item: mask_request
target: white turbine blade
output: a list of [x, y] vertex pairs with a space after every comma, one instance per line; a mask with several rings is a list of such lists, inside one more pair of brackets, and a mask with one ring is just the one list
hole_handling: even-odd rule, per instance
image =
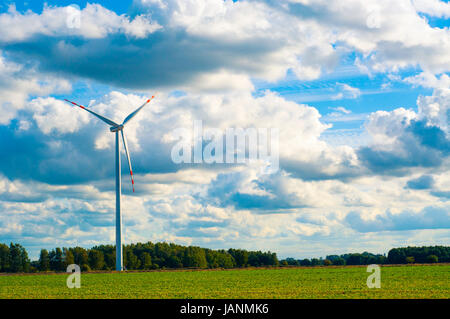
[[133, 112], [127, 116], [123, 122], [122, 126], [123, 125], [124, 125], [134, 117], [138, 112], [154, 98], [154, 96], [151, 97], [151, 98], [146, 101], [143, 105], [138, 108]]
[[66, 99], [64, 100], [74, 105], [78, 106], [83, 109], [87, 111], [103, 121], [108, 124], [112, 126], [119, 126], [119, 125], [111, 120], [108, 119], [102, 116], [87, 108], [74, 102], [70, 101]]
[[131, 182], [132, 184], [133, 192], [135, 191], [134, 186], [134, 182], [133, 173], [132, 169], [131, 162], [128, 150], [128, 146], [126, 140], [123, 130], [123, 128], [121, 131], [123, 143], [124, 145], [124, 149], [127, 157], [129, 169], [130, 171]]

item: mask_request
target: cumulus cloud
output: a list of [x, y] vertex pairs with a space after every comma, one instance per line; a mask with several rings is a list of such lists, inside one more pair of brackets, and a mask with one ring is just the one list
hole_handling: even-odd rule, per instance
[[[68, 28], [65, 24], [65, 8], [53, 7], [46, 8], [41, 15], [11, 12], [0, 15], [0, 21], [19, 30], [15, 36], [5, 33], [0, 41], [1, 46], [19, 60], [34, 59], [41, 70], [78, 76], [133, 89], [147, 89], [151, 87], [186, 87], [208, 90], [217, 90], [217, 86], [224, 84], [235, 89], [250, 88], [250, 77], [274, 80], [283, 77], [288, 69], [292, 69], [299, 78], [309, 79], [318, 77], [323, 70], [334, 68], [338, 61], [338, 55], [324, 33], [307, 23], [299, 24], [293, 16], [272, 9], [262, 2], [202, 1], [167, 1], [163, 7], [157, 2], [144, 1], [136, 4], [138, 15], [131, 21], [126, 17], [116, 15], [98, 5], [87, 5], [81, 12], [80, 28]], [[54, 24], [44, 23], [49, 20], [47, 15], [57, 15]], [[154, 18], [158, 25], [148, 22]], [[34, 27], [22, 27], [23, 23]], [[146, 27], [147, 33], [141, 30]]]
[[396, 231], [420, 229], [446, 229], [450, 228], [450, 213], [447, 207], [428, 207], [419, 212], [412, 212], [406, 211], [398, 214], [394, 214], [388, 211], [383, 215], [378, 215], [373, 219], [364, 219], [356, 212], [352, 212], [347, 215], [345, 219], [348, 224], [354, 229], [360, 232]]
[[[68, 36], [66, 37], [77, 36], [86, 39], [97, 39], [106, 37], [109, 34], [121, 33], [134, 38], [143, 38], [152, 33], [160, 28], [158, 24], [152, 23], [148, 16], [142, 15], [137, 16], [132, 20], [123, 15], [118, 15], [114, 12], [104, 8], [101, 5], [88, 3], [84, 9], [80, 10], [75, 6], [59, 7], [45, 6], [41, 14], [37, 14], [29, 10], [23, 14], [16, 11], [14, 5], [9, 6], [8, 12], [0, 14], [0, 41], [4, 43], [15, 43], [29, 40], [40, 36], [57, 37]], [[7, 32], [12, 28], [14, 28], [14, 32]]]
[[[172, 0], [168, 1], [134, 1], [133, 18], [116, 14], [99, 5], [89, 4], [80, 11], [80, 28], [67, 27], [67, 12], [73, 7], [46, 7], [40, 15], [30, 12], [22, 14], [12, 10], [0, 15], [0, 23], [17, 31], [0, 33], [0, 46], [18, 61], [33, 59], [40, 69], [44, 71], [91, 79], [123, 87], [142, 90], [154, 87], [175, 87], [211, 91], [219, 87], [231, 89], [251, 88], [250, 78], [274, 81], [283, 77], [289, 69], [300, 79], [314, 79], [338, 66], [340, 54], [353, 50], [360, 53], [355, 62], [375, 71], [397, 70], [418, 65], [427, 72], [440, 73], [448, 71], [449, 30], [430, 27], [425, 19], [420, 16], [409, 0], [395, 1], [369, 1], [352, 0], [343, 5], [338, 1], [285, 1], [281, 2], [261, 1], [188, 1]], [[344, 86], [342, 94], [354, 99], [360, 94], [356, 89]]]
[[22, 65], [6, 60], [0, 51], [0, 124], [8, 124], [13, 119], [17, 117], [17, 112], [27, 107], [27, 101], [30, 96], [45, 96], [51, 93], [59, 93], [71, 91], [71, 84], [67, 80], [63, 80], [48, 76], [42, 76], [32, 69], [27, 68]]
[[442, 18], [446, 18], [450, 17], [450, 4], [447, 2], [442, 1], [438, 0], [413, 0], [413, 4], [415, 8], [418, 12], [424, 13], [430, 16]]
[[358, 88], [352, 87], [350, 85], [343, 83], [337, 83], [337, 87], [340, 92], [333, 97], [333, 99], [337, 100], [342, 99], [353, 99], [357, 98], [361, 95], [361, 91]]
[[435, 90], [432, 96], [418, 98], [418, 112], [401, 108], [389, 112], [383, 111], [378, 111], [370, 115], [369, 119], [366, 125], [368, 131], [372, 138], [372, 145], [361, 147], [358, 151], [359, 158], [370, 168], [374, 171], [381, 173], [417, 166], [430, 167], [438, 167], [443, 164], [450, 153], [450, 143], [448, 127], [449, 120], [448, 95], [448, 89]]
[[406, 77], [403, 81], [411, 84], [414, 86], [420, 86], [428, 88], [439, 89], [444, 89], [450, 87], [450, 78], [447, 74], [443, 74], [439, 76], [437, 76], [428, 72], [423, 72], [414, 76]]
[[[440, 73], [448, 71], [449, 56], [447, 52], [450, 45], [450, 31], [446, 29], [433, 28], [429, 26], [427, 21], [417, 13], [416, 7], [426, 8], [421, 0], [414, 5], [408, 0], [395, 1], [383, 0], [364, 1], [356, 0], [346, 1], [344, 5], [339, 1], [318, 0], [320, 1], [297, 0], [288, 2], [286, 11], [308, 21], [317, 21], [318, 27], [323, 27], [334, 30], [336, 37], [335, 41], [341, 41], [353, 49], [363, 54], [364, 65], [366, 69], [378, 72], [390, 71], [418, 65], [423, 69], [435, 73]], [[445, 3], [435, 1], [428, 7], [435, 7], [436, 4], [447, 7]], [[277, 3], [280, 8], [285, 6]]]

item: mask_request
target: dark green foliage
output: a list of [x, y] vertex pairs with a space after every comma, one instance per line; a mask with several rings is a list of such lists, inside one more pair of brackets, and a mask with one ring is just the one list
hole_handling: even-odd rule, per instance
[[94, 270], [100, 270], [104, 269], [105, 264], [104, 260], [104, 256], [101, 250], [91, 249], [88, 254], [89, 263], [89, 267]]
[[333, 266], [334, 265], [345, 265], [346, 263], [345, 259], [341, 257], [339, 257], [335, 259], [332, 261]]
[[302, 259], [304, 260], [300, 260], [300, 265], [303, 266], [311, 266], [311, 261], [308, 259]]
[[83, 272], [87, 272], [91, 271], [91, 269], [88, 264], [83, 264], [80, 266], [80, 270]]
[[79, 247], [70, 248], [70, 249], [74, 257], [74, 263], [78, 265], [89, 265], [88, 252], [85, 248]]
[[[141, 255], [140, 257], [141, 269], [147, 270], [152, 269], [152, 265], [151, 256], [149, 253], [144, 251]], [[175, 262], [174, 263], [178, 266], [173, 268], [179, 268], [180, 264], [182, 266], [181, 262], [179, 260]], [[177, 256], [170, 256], [175, 258]]]
[[34, 273], [38, 272], [39, 270], [40, 272], [40, 265], [38, 260], [34, 261], [31, 261], [30, 264], [29, 272]]
[[66, 269], [65, 263], [64, 260], [63, 251], [58, 247], [55, 249], [50, 251], [49, 255], [50, 263], [50, 269], [54, 271], [65, 271]]
[[185, 251], [183, 262], [184, 267], [203, 268], [207, 268], [207, 264], [205, 250], [199, 247], [193, 247], [189, 246]]
[[[344, 254], [339, 256], [335, 255], [327, 256], [326, 258], [332, 261], [336, 265], [358, 265], [381, 264], [386, 264], [386, 256], [378, 254], [377, 255], [366, 252], [362, 253], [356, 253]], [[341, 259], [344, 260], [343, 264]]]
[[[103, 254], [104, 264], [103, 268], [107, 270], [115, 270], [115, 261], [116, 263], [115, 257], [116, 255], [115, 250], [115, 246], [111, 245], [99, 245], [101, 246], [96, 246], [91, 248], [91, 250], [94, 250], [99, 251]], [[102, 270], [100, 269], [95, 269], [98, 270]]]
[[131, 270], [139, 269], [141, 264], [140, 260], [139, 259], [133, 252], [132, 248], [127, 248], [129, 249], [125, 249], [124, 254], [125, 258], [124, 259], [124, 264], [126, 269]]
[[295, 258], [287, 258], [286, 261], [287, 261], [289, 265], [295, 266], [299, 266], [300, 264], [300, 262], [299, 261], [294, 259]]
[[438, 263], [439, 259], [438, 256], [434, 255], [431, 255], [427, 256], [427, 262], [430, 263]]
[[235, 267], [235, 262], [233, 257], [227, 252], [223, 250], [218, 250], [218, 251], [207, 249], [206, 248], [205, 254], [206, 252], [206, 256], [208, 267], [211, 268], [231, 268]]
[[450, 246], [425, 246], [423, 247], [411, 247], [395, 248], [390, 250], [388, 254], [388, 262], [391, 264], [402, 264], [407, 263], [406, 257], [413, 257], [415, 263], [429, 263], [428, 256], [433, 255], [437, 257], [439, 262], [450, 262]]
[[413, 263], [415, 262], [415, 258], [413, 256], [409, 256], [405, 258], [405, 262], [408, 263]]
[[63, 248], [63, 252], [64, 266], [67, 270], [67, 266], [68, 266], [75, 263], [74, 260], [74, 256], [73, 252], [69, 249], [67, 248]]
[[10, 254], [9, 247], [5, 244], [0, 244], [0, 272], [5, 272], [9, 271], [10, 259]]
[[279, 263], [280, 265], [289, 266], [299, 266], [301, 265], [301, 261], [300, 260], [296, 260], [293, 258], [286, 258], [285, 260], [281, 260]]
[[320, 260], [316, 258], [312, 258], [311, 261], [311, 266], [317, 266], [321, 264], [321, 261]]
[[29, 272], [30, 268], [30, 261], [28, 257], [28, 255], [24, 247], [23, 247], [19, 244], [15, 244], [11, 243], [9, 249], [9, 267], [7, 271], [12, 272]]
[[332, 263], [329, 259], [325, 259], [323, 262], [324, 266], [328, 266], [332, 265]]
[[48, 251], [46, 249], [42, 249], [40, 253], [39, 262], [39, 270], [42, 271], [46, 271], [50, 270], [50, 260]]
[[249, 257], [249, 253], [247, 251], [239, 249], [229, 249], [228, 252], [234, 258], [237, 267], [246, 267], [248, 262]]

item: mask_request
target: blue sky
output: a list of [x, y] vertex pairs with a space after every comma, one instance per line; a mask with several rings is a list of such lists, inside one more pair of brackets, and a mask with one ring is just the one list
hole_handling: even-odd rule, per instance
[[[123, 166], [125, 242], [166, 241], [215, 248], [240, 248], [277, 251], [281, 257], [307, 257], [366, 250], [383, 254], [393, 246], [448, 244], [450, 237], [450, 159], [450, 74], [450, 3], [436, 0], [364, 1], [307, 1], [136, 0], [132, 1], [4, 1], [0, 2], [0, 145], [4, 153], [0, 161], [0, 242], [20, 242], [36, 257], [40, 248], [81, 245], [86, 247], [114, 242], [114, 176], [113, 137], [103, 123], [62, 101], [67, 97], [119, 122], [150, 96], [158, 94], [127, 129], [137, 191], [133, 194]], [[205, 128], [279, 128], [280, 171], [262, 176], [258, 164], [241, 165], [175, 164], [171, 158], [174, 129], [192, 127], [193, 120], [202, 120]]]

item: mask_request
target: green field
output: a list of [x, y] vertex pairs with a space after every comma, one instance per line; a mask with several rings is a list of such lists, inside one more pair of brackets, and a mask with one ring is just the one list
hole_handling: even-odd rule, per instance
[[87, 273], [81, 275], [81, 289], [68, 289], [66, 285], [67, 274], [11, 275], [0, 276], [0, 298], [450, 298], [450, 264], [439, 265], [386, 266], [381, 268], [381, 289], [369, 289], [366, 285], [367, 276], [366, 267], [315, 267], [227, 270], [195, 271], [169, 271], [114, 273]]

